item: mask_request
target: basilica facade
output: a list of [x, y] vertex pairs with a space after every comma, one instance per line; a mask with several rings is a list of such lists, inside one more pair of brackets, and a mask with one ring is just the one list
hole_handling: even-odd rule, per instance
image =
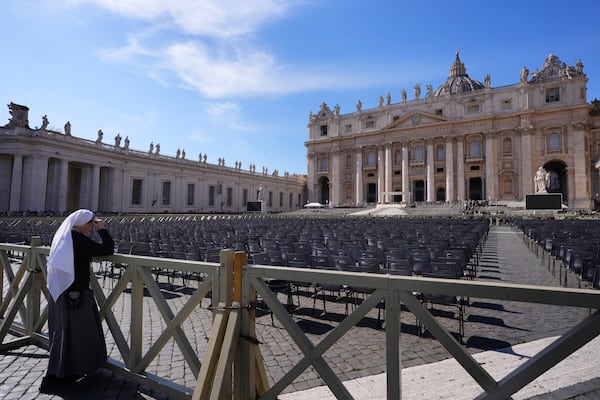
[[[308, 199], [333, 206], [362, 206], [366, 204], [459, 202], [469, 200], [489, 200], [501, 203], [524, 203], [527, 195], [538, 192], [561, 193], [563, 204], [574, 209], [593, 209], [598, 199], [599, 186], [598, 170], [600, 155], [600, 120], [596, 101], [587, 102], [586, 76], [581, 61], [569, 66], [552, 53], [541, 63], [541, 67], [531, 72], [524, 66], [521, 71], [515, 71], [515, 84], [492, 88], [490, 75], [486, 75], [482, 82], [470, 77], [457, 52], [447, 79], [439, 87], [415, 85], [412, 100], [403, 89], [400, 102], [392, 103], [390, 94], [379, 97], [377, 108], [363, 109], [360, 99], [353, 112], [341, 115], [339, 105], [331, 108], [324, 102], [316, 113], [311, 112], [308, 124], [307, 156], [308, 162], [307, 181]], [[536, 186], [536, 173], [541, 167], [549, 178], [541, 189]]]
[[304, 175], [281, 174], [264, 169], [257, 171], [253, 165], [243, 169], [240, 161], [226, 167], [224, 159], [219, 159], [217, 164], [208, 163], [206, 155], [193, 159], [187, 158], [183, 150], [174, 155], [161, 154], [159, 144], [150, 143], [148, 151], [131, 148], [128, 137], [117, 136], [107, 141], [100, 129], [96, 141], [79, 138], [71, 132], [71, 125], [68, 121], [61, 132], [48, 128], [48, 118], [44, 115], [40, 128], [29, 128], [29, 110], [27, 106], [9, 103], [10, 122], [0, 128], [0, 206], [0, 214], [37, 213], [63, 214], [79, 208], [86, 208], [103, 213], [234, 213], [250, 211], [257, 212], [282, 212], [298, 209], [304, 205], [306, 180]]

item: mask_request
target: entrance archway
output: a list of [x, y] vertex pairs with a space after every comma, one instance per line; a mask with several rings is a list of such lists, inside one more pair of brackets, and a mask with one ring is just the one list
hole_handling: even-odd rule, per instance
[[546, 182], [547, 186], [547, 193], [562, 193], [563, 203], [568, 204], [568, 186], [566, 168], [566, 164], [559, 160], [554, 160], [548, 162], [543, 165], [543, 168], [546, 170], [547, 178]]
[[446, 197], [446, 195], [445, 188], [438, 188], [436, 191], [436, 201], [445, 201]]
[[422, 180], [415, 180], [413, 183], [414, 202], [424, 202], [425, 200], [425, 182]]
[[367, 191], [366, 196], [366, 202], [369, 203], [375, 203], [377, 200], [377, 184], [375, 183], [367, 183], [366, 187]]
[[482, 200], [484, 196], [483, 189], [483, 181], [481, 177], [473, 177], [469, 178], [468, 185], [468, 198], [471, 200]]
[[329, 181], [328, 177], [321, 177], [318, 182], [319, 183], [319, 187], [318, 202], [324, 205], [328, 204], [330, 199], [329, 192]]

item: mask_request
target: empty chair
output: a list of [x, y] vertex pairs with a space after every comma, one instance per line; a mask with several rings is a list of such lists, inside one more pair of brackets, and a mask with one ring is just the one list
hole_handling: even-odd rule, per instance
[[414, 251], [409, 255], [409, 259], [411, 263], [413, 270], [414, 275], [422, 275], [426, 273], [430, 272], [430, 264], [431, 260], [429, 251]]
[[[421, 293], [420, 296], [421, 301], [427, 305], [431, 309], [433, 309], [434, 305], [439, 305], [452, 306], [457, 308], [458, 314], [455, 315], [458, 321], [458, 331], [459, 339], [461, 342], [464, 335], [464, 312], [466, 301], [458, 296], [433, 293]], [[454, 273], [451, 269], [447, 270], [441, 268], [434, 272], [427, 272], [423, 274], [423, 277], [450, 279], [455, 279]], [[421, 328], [419, 328], [419, 332], [421, 332]]]
[[396, 260], [389, 261], [385, 269], [383, 267], [381, 270], [382, 273], [388, 273], [394, 275], [402, 275], [409, 276], [413, 274], [412, 266], [409, 259], [398, 259]]

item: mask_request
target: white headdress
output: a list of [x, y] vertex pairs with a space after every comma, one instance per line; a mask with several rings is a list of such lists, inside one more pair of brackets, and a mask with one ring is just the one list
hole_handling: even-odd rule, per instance
[[89, 222], [95, 216], [92, 211], [85, 209], [80, 209], [70, 214], [60, 225], [53, 238], [47, 264], [47, 285], [54, 301], [57, 301], [58, 297], [74, 282], [74, 251], [71, 231], [73, 227], [83, 225]]

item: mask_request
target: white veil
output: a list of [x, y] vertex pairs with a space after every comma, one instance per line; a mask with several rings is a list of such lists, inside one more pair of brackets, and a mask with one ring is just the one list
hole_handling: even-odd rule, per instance
[[47, 264], [47, 285], [55, 303], [59, 297], [74, 281], [74, 251], [71, 231], [74, 226], [79, 226], [89, 222], [95, 216], [92, 211], [85, 209], [80, 209], [70, 214], [62, 223], [56, 232], [53, 238]]

